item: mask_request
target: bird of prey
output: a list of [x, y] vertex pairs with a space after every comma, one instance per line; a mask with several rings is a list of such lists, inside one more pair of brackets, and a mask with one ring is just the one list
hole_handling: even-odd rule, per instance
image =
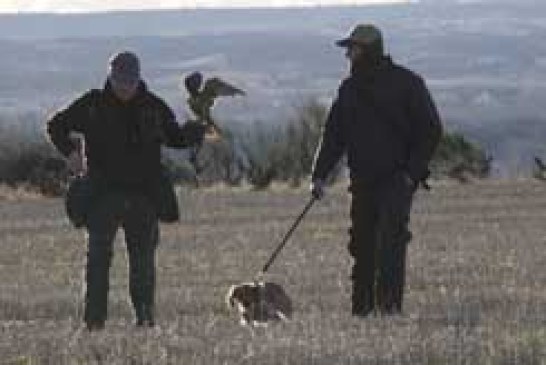
[[[184, 83], [189, 96], [187, 100], [188, 105], [195, 117], [197, 122], [203, 124], [209, 128], [212, 133], [208, 135], [213, 139], [218, 139], [222, 137], [222, 132], [212, 117], [211, 110], [215, 102], [216, 98], [224, 96], [230, 96], [245, 95], [244, 91], [231, 85], [224, 81], [216, 77], [209, 78], [203, 83], [203, 75], [199, 72], [194, 72], [184, 78]], [[197, 156], [201, 147], [201, 143], [190, 150], [190, 162], [193, 166], [197, 176], [203, 168], [198, 165]]]
[[245, 91], [233, 86], [217, 77], [213, 77], [206, 80], [203, 86], [203, 75], [199, 72], [193, 72], [184, 79], [184, 83], [189, 95], [187, 102], [191, 110], [194, 114], [198, 121], [213, 128], [216, 132], [221, 134], [221, 131], [212, 117], [211, 110], [217, 97], [230, 96], [245, 95]]

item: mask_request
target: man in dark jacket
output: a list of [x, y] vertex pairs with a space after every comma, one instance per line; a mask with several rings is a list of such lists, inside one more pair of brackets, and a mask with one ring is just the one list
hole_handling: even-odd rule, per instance
[[[131, 300], [135, 310], [137, 325], [154, 326], [155, 251], [158, 241], [158, 219], [161, 178], [160, 145], [182, 148], [201, 142], [206, 128], [195, 124], [178, 125], [170, 108], [159, 98], [149, 91], [140, 76], [140, 65], [137, 56], [130, 52], [121, 52], [110, 58], [108, 76], [104, 88], [91, 90], [79, 97], [66, 108], [56, 113], [48, 122], [47, 131], [52, 142], [61, 153], [67, 157], [69, 167], [75, 175], [85, 174], [90, 182], [93, 198], [86, 214], [86, 227], [88, 231], [88, 247], [86, 273], [85, 313], [84, 320], [89, 330], [103, 329], [107, 315], [108, 274], [111, 262], [113, 241], [117, 230], [121, 226], [125, 232], [130, 268], [129, 282]], [[85, 151], [81, 150], [72, 138], [73, 131], [83, 135]]]
[[411, 201], [416, 188], [428, 176], [428, 165], [441, 134], [441, 125], [438, 113], [422, 78], [410, 71], [396, 64], [384, 54], [382, 36], [378, 28], [372, 25], [358, 25], [346, 39], [338, 41], [337, 45], [346, 48], [346, 55], [351, 63], [350, 76], [343, 81], [331, 107], [313, 167], [311, 191], [317, 199], [323, 197], [326, 177], [343, 154], [347, 154], [350, 173], [351, 211], [351, 222], [349, 251], [354, 260], [351, 277], [352, 281], [352, 311], [354, 315], [363, 317], [374, 311], [384, 314], [399, 313], [402, 309], [405, 269], [406, 247], [412, 237], [408, 229]]

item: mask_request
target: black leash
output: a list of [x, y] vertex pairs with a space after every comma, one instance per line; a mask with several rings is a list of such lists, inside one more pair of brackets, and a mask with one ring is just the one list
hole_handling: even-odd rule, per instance
[[262, 277], [269, 268], [276, 258], [281, 250], [282, 250], [295, 230], [307, 213], [317, 199], [313, 196], [307, 204], [301, 213], [292, 225], [291, 227], [285, 235], [280, 243], [272, 254], [269, 259], [263, 267], [261, 271], [258, 275], [258, 277]]

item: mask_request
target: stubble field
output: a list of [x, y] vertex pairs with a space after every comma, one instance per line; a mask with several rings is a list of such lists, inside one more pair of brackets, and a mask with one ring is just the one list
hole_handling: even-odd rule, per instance
[[252, 192], [241, 189], [180, 190], [181, 223], [163, 226], [158, 256], [157, 327], [149, 330], [135, 329], [128, 297], [126, 257], [121, 230], [118, 234], [110, 276], [109, 319], [105, 331], [88, 334], [81, 326], [83, 269], [85, 261], [85, 232], [71, 228], [64, 216], [61, 200], [29, 198], [0, 200], [0, 364], [406, 364], [546, 364], [546, 184], [532, 181], [488, 181], [464, 185], [439, 181], [431, 192], [419, 192], [415, 200], [411, 225], [414, 236], [409, 248], [405, 310], [401, 317], [355, 319], [350, 316], [349, 272], [351, 261], [346, 249], [349, 199], [344, 185], [330, 189], [326, 198], [314, 206], [272, 268], [268, 279], [281, 284], [296, 303], [293, 321], [253, 331], [240, 326], [235, 315], [227, 310], [223, 299], [230, 284], [252, 279], [309, 198], [307, 191], [277, 188], [267, 192]]

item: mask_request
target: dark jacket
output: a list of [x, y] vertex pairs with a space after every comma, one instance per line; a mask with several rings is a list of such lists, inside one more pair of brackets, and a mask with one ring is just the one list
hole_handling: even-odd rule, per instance
[[441, 134], [441, 125], [440, 118], [424, 82], [420, 76], [392, 62], [390, 58], [384, 57], [374, 69], [361, 72], [352, 72], [351, 76], [344, 80], [339, 88], [337, 97], [332, 104], [325, 127], [322, 139], [316, 154], [313, 168], [312, 179], [324, 179], [343, 154], [347, 154], [351, 178], [352, 182], [375, 183], [391, 176], [397, 171], [406, 171], [415, 182], [427, 177], [428, 165]]
[[195, 142], [195, 136], [188, 135], [176, 122], [174, 113], [161, 99], [149, 91], [142, 81], [136, 96], [125, 104], [115, 97], [108, 82], [103, 90], [93, 89], [78, 98], [66, 108], [58, 112], [48, 121], [47, 131], [52, 142], [61, 153], [67, 156], [77, 147], [69, 135], [73, 132], [78, 132], [84, 135], [88, 170], [90, 177], [99, 177], [106, 186], [123, 189], [148, 190], [156, 184], [161, 174], [160, 155], [160, 145], [180, 148], [187, 147]]

